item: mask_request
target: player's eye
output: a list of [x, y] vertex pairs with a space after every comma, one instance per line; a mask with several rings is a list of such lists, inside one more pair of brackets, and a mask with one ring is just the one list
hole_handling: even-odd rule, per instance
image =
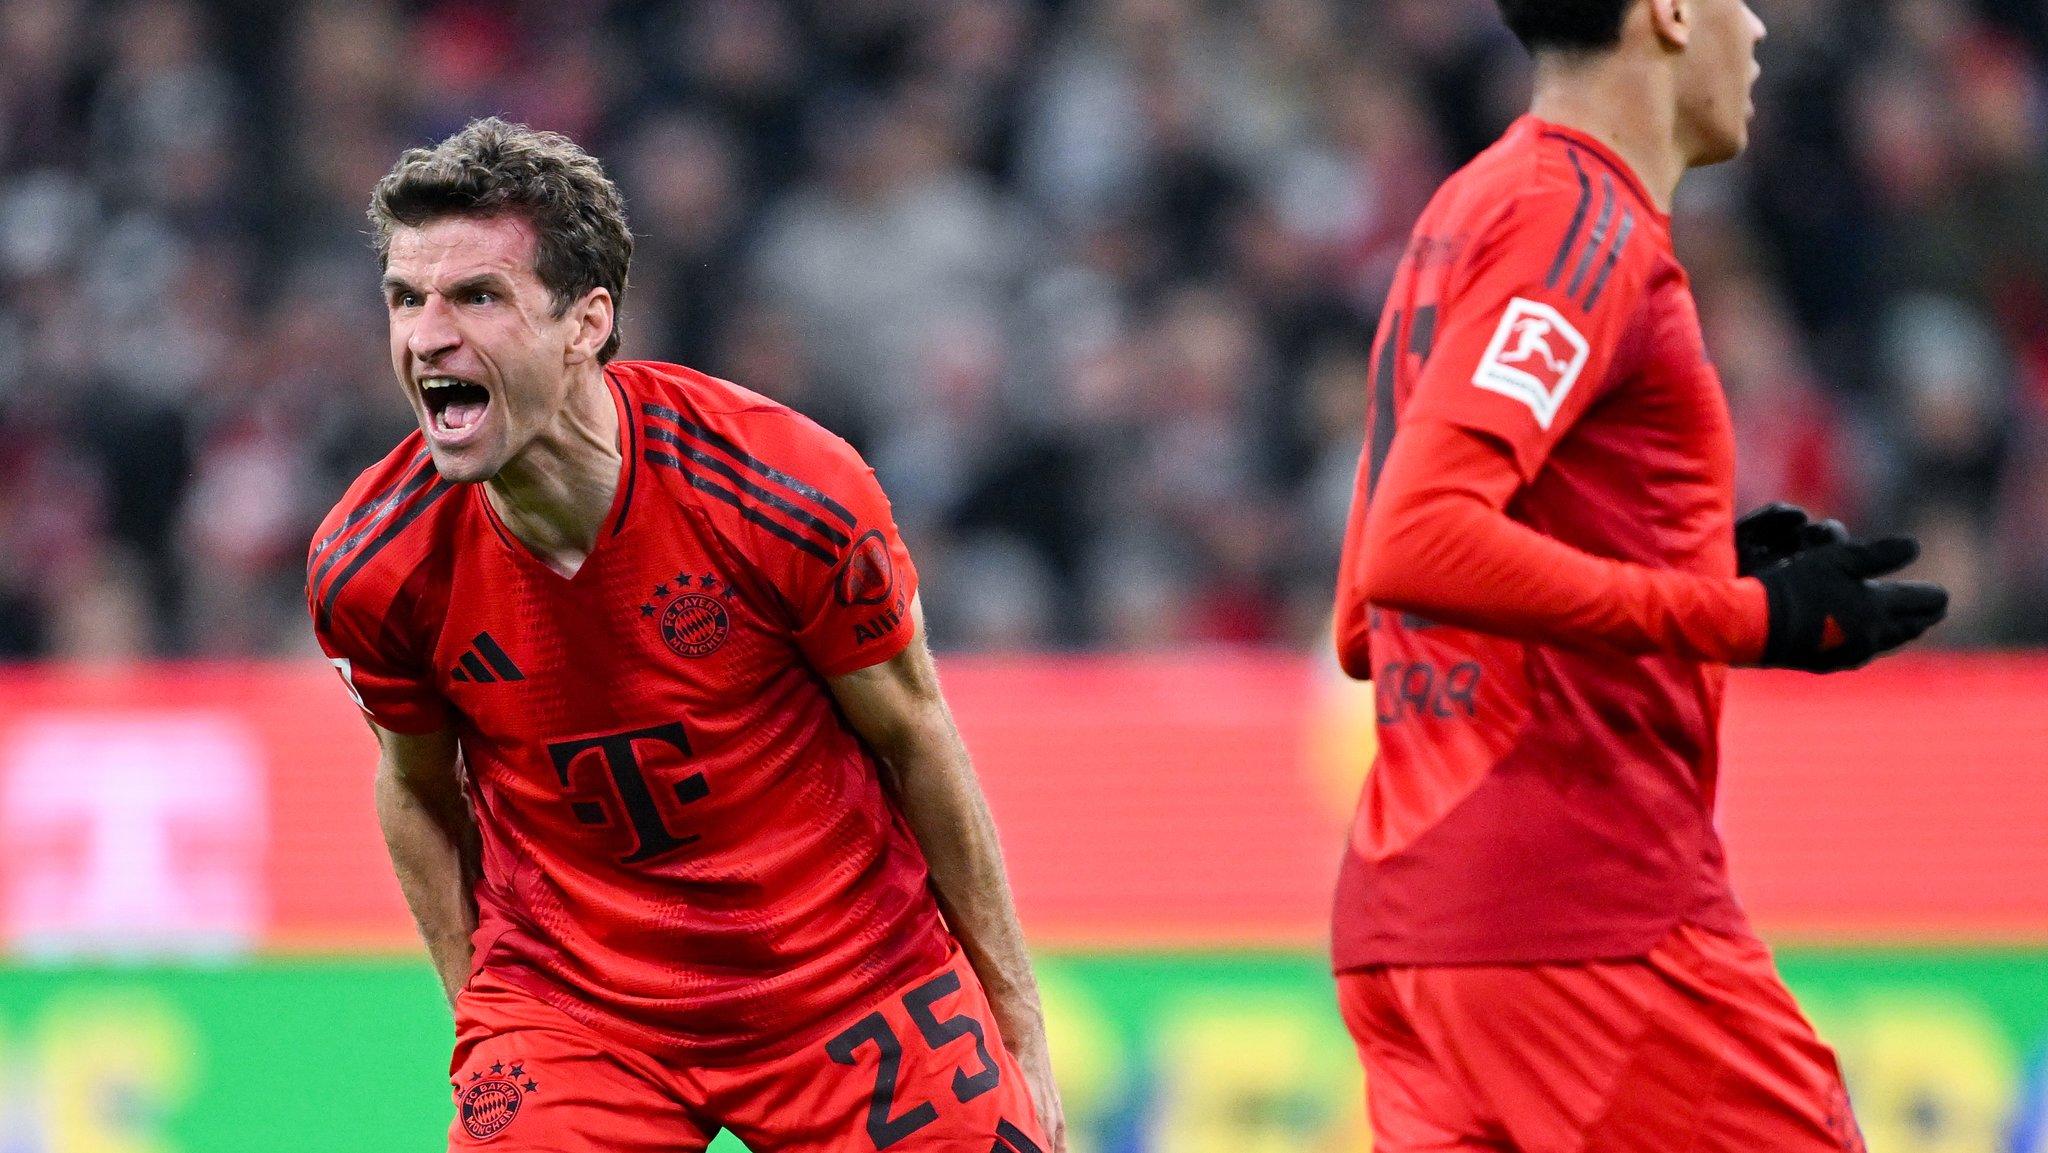
[[468, 297], [470, 303], [474, 305], [487, 305], [495, 302], [496, 296], [493, 292], [478, 290], [470, 293]]

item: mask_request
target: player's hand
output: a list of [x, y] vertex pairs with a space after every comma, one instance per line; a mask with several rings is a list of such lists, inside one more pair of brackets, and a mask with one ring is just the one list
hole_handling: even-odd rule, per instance
[[1891, 537], [1869, 542], [1838, 541], [1807, 549], [1755, 574], [1767, 591], [1770, 626], [1761, 665], [1827, 672], [1857, 668], [1917, 637], [1946, 616], [1948, 590], [1931, 582], [1879, 580], [1908, 566], [1919, 554], [1918, 544], [1910, 537]]
[[1066, 1153], [1067, 1143], [1063, 1109], [1045, 1041], [1042, 1032], [1035, 1040], [1011, 1047], [1012, 1054], [1021, 1068], [1035, 1108], [1040, 1128], [1049, 1141], [1048, 1153]]
[[1803, 508], [1783, 502], [1774, 502], [1750, 511], [1735, 523], [1735, 537], [1739, 576], [1753, 576], [1808, 549], [1845, 542], [1851, 538], [1839, 520], [1813, 521]]

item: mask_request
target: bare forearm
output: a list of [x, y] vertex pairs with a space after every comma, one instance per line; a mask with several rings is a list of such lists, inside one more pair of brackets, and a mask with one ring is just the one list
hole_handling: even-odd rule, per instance
[[461, 796], [422, 797], [388, 774], [381, 774], [377, 786], [377, 812], [398, 881], [450, 1003], [466, 980], [472, 957], [471, 935], [477, 924], [470, 826], [466, 803]]
[[[1006, 1048], [1018, 1063], [1052, 1153], [1066, 1153], [1064, 1116], [1051, 1066], [1038, 990], [1002, 863], [995, 828], [963, 744], [939, 690], [936, 668], [919, 634], [907, 648], [884, 663], [833, 678], [832, 688], [849, 721], [881, 761], [885, 779], [925, 856], [937, 902], [984, 989]], [[921, 604], [913, 599], [911, 614], [922, 632]]]
[[899, 751], [889, 758], [903, 811], [924, 852], [941, 910], [984, 986], [1007, 1043], [1015, 1050], [1042, 1047], [1044, 1029], [1037, 985], [1004, 869], [994, 823], [967, 762], [967, 754], [948, 722], [942, 731]]

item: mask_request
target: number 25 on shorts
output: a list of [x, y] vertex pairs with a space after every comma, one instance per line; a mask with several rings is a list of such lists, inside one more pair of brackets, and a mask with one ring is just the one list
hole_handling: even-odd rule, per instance
[[[826, 1043], [826, 1053], [836, 1063], [850, 1067], [859, 1064], [859, 1051], [872, 1043], [877, 1055], [876, 1076], [868, 1110], [867, 1131], [877, 1151], [886, 1149], [938, 1120], [939, 1112], [931, 1101], [923, 1101], [899, 1114], [894, 1114], [896, 1092], [904, 1055], [903, 1044], [880, 1011], [870, 1013]], [[961, 991], [961, 978], [957, 972], [947, 971], [904, 994], [901, 1001], [928, 1048], [934, 1052], [962, 1036], [972, 1036], [978, 1070], [970, 1074], [964, 1067], [953, 1070], [952, 1092], [959, 1102], [966, 1103], [997, 1087], [1001, 1071], [987, 1048], [984, 1024], [970, 1016], [958, 1015], [939, 1020], [932, 1007], [939, 1000]]]

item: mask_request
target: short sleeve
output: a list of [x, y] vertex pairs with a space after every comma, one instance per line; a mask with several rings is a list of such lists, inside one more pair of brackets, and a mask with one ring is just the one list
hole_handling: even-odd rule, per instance
[[344, 597], [324, 616], [314, 607], [315, 635], [330, 664], [335, 668], [353, 701], [377, 726], [394, 732], [418, 734], [440, 731], [451, 722], [446, 704], [432, 683], [430, 674], [392, 649], [381, 622], [368, 621], [365, 606], [356, 599]]
[[799, 414], [780, 409], [744, 415], [745, 450], [758, 457], [755, 471], [773, 501], [767, 515], [746, 518], [749, 557], [793, 611], [794, 640], [810, 665], [823, 676], [834, 677], [887, 661], [909, 646], [914, 630], [910, 605], [917, 592], [917, 573], [894, 520], [891, 506], [872, 470], [852, 445]]
[[1622, 372], [1641, 336], [1638, 318], [1659, 247], [1652, 237], [1663, 225], [1617, 184], [1614, 175], [1587, 162], [1580, 169], [1580, 190], [1542, 189], [1525, 194], [1472, 248], [1447, 283], [1435, 317], [1434, 348], [1417, 378], [1402, 419], [1437, 419], [1490, 436], [1509, 446], [1524, 482], [1534, 479], [1555, 445]]

